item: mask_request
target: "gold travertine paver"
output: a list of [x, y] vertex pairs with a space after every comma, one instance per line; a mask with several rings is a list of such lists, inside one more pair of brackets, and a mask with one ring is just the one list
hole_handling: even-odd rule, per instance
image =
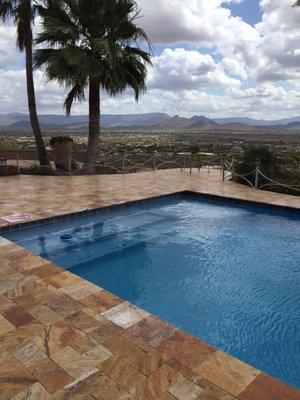
[[35, 383], [32, 385], [27, 389], [22, 392], [20, 392], [10, 400], [52, 400], [54, 399], [45, 389], [40, 383]]
[[172, 395], [179, 400], [195, 400], [199, 397], [198, 396], [202, 391], [202, 389], [184, 377], [179, 381], [169, 390]]
[[[0, 400], [241, 400], [300, 400], [300, 393], [293, 389], [240, 362], [133, 306], [114, 295], [40, 258], [0, 237]], [[0, 178], [1, 201], [0, 217], [17, 212], [30, 213], [34, 220], [157, 196], [186, 190], [282, 206], [300, 208], [300, 198], [253, 190], [230, 182], [221, 183], [218, 173], [195, 172], [191, 175], [176, 170], [135, 174], [124, 176], [44, 177], [14, 177]], [[4, 227], [8, 224], [1, 221], [0, 226]]]
[[132, 305], [128, 303], [123, 303], [109, 310], [102, 313], [102, 315], [116, 324], [124, 328], [128, 328], [132, 326], [138, 322], [149, 316], [149, 313]]
[[195, 369], [195, 371], [212, 383], [219, 387], [236, 396], [238, 396], [256, 377], [261, 372], [244, 363], [233, 358], [221, 351], [217, 351], [209, 357]]

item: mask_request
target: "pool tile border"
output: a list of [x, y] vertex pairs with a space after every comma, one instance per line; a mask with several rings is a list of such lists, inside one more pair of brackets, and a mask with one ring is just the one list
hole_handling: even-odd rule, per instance
[[77, 217], [101, 214], [104, 214], [121, 209], [149, 203], [150, 202], [154, 202], [163, 199], [173, 198], [185, 194], [184, 190], [183, 192], [177, 192], [169, 194], [156, 196], [147, 197], [139, 200], [128, 201], [124, 201], [97, 208], [92, 208], [85, 210], [65, 214], [51, 217], [44, 218], [40, 218], [36, 220], [32, 220], [27, 222], [23, 222], [18, 224], [11, 224], [6, 226], [0, 227], [0, 234], [19, 230], [28, 229], [32, 227], [48, 225], [58, 222], [67, 221]]
[[175, 199], [182, 196], [188, 196], [204, 200], [209, 200], [238, 205], [242, 205], [251, 207], [262, 208], [271, 211], [280, 211], [294, 215], [300, 215], [300, 208], [278, 205], [255, 201], [236, 198], [223, 196], [207, 193], [193, 191], [187, 190], [162, 195], [146, 197], [138, 200], [128, 201], [124, 201], [97, 208], [92, 208], [76, 212], [45, 218], [41, 218], [34, 220], [17, 224], [11, 224], [0, 228], [0, 234], [32, 228], [32, 227], [43, 226], [65, 221], [78, 217], [101, 214], [105, 214], [116, 210], [133, 207], [137, 205], [149, 204], [164, 199]]
[[187, 190], [181, 193], [186, 194], [192, 197], [199, 198], [207, 198], [208, 200], [212, 200], [231, 204], [248, 206], [249, 207], [259, 208], [267, 210], [272, 211], [282, 212], [294, 215], [300, 215], [300, 208], [296, 208], [296, 207], [273, 204], [265, 202], [260, 201], [250, 200], [239, 198], [223, 196], [214, 194], [194, 191]]

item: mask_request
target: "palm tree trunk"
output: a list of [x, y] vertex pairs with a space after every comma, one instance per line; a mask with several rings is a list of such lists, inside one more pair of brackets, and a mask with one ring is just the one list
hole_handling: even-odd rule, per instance
[[29, 20], [27, 30], [27, 34], [25, 50], [26, 58], [26, 73], [27, 87], [28, 105], [30, 118], [32, 129], [35, 139], [39, 160], [40, 165], [45, 166], [51, 166], [46, 150], [40, 127], [38, 119], [36, 107], [35, 92], [33, 76], [33, 68], [32, 45], [32, 35], [31, 28]]
[[88, 170], [93, 171], [93, 166], [96, 162], [97, 155], [100, 135], [100, 83], [96, 80], [91, 80], [89, 84], [89, 134], [87, 150], [85, 158], [85, 166]]

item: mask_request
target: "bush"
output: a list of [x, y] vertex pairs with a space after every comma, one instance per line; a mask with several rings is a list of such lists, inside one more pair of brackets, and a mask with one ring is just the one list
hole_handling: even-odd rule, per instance
[[189, 150], [192, 155], [195, 155], [201, 152], [201, 150], [200, 146], [196, 145], [192, 145]]
[[50, 144], [53, 148], [55, 144], [59, 144], [68, 143], [74, 143], [73, 139], [67, 136], [56, 136], [51, 138], [50, 143]]
[[[277, 164], [277, 158], [275, 152], [268, 147], [263, 145], [255, 146], [257, 145], [251, 145], [246, 148], [243, 152], [240, 160], [235, 167], [235, 172], [240, 175], [248, 174], [255, 170], [257, 158], [260, 160], [260, 170], [263, 174], [272, 179], [275, 180], [279, 172], [279, 168]], [[255, 174], [251, 175], [246, 177], [254, 186], [255, 180]], [[246, 184], [245, 180], [236, 176], [234, 180], [240, 183]]]
[[41, 175], [43, 176], [56, 175], [56, 173], [54, 170], [47, 166], [42, 166], [34, 164], [29, 167], [23, 168], [21, 168], [20, 172], [21, 174], [30, 175]]
[[78, 162], [74, 160], [72, 160], [71, 164], [71, 168], [72, 172], [75, 172], [80, 170], [80, 166]]

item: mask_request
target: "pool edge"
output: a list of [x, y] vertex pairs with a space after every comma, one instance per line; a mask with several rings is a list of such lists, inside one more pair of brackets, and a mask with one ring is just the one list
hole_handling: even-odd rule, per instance
[[300, 208], [258, 201], [248, 200], [236, 197], [212, 194], [208, 192], [200, 192], [187, 190], [154, 196], [145, 197], [140, 199], [129, 201], [123, 201], [99, 207], [90, 208], [76, 212], [68, 213], [51, 217], [41, 218], [20, 223], [7, 225], [0, 227], [0, 234], [21, 230], [44, 225], [53, 224], [51, 223], [66, 221], [73, 218], [118, 210], [123, 208], [130, 207], [141, 204], [146, 204], [150, 202], [163, 199], [174, 198], [178, 196], [186, 195], [197, 198], [206, 198], [209, 200], [215, 200], [226, 203], [239, 205], [244, 205], [263, 208], [269, 210], [286, 212], [291, 214], [300, 215]]

